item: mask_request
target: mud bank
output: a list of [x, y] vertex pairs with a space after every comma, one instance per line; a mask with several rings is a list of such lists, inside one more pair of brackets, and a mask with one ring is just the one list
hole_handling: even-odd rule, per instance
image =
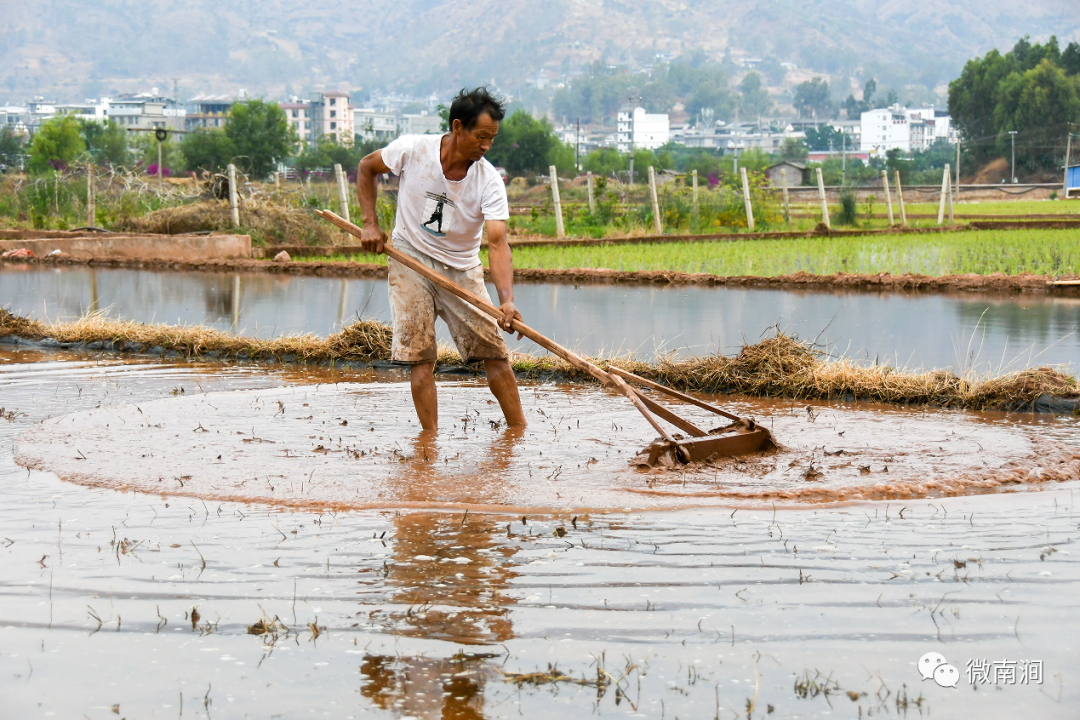
[[[587, 269], [514, 269], [514, 281], [572, 284], [601, 284], [753, 287], [783, 289], [839, 289], [872, 292], [972, 292], [1018, 294], [1045, 294], [1080, 295], [1080, 287], [1050, 285], [1054, 281], [1080, 279], [1079, 275], [1048, 276], [1036, 275], [974, 274], [934, 276], [914, 274], [840, 274], [819, 275], [803, 272], [777, 276], [720, 276], [703, 273], [687, 273], [672, 271], [624, 271]], [[109, 257], [88, 259], [60, 257], [0, 260], [9, 264], [70, 266], [83, 265], [96, 267], [186, 271], [262, 273], [326, 277], [383, 278], [387, 276], [386, 266], [372, 263], [307, 260], [282, 263], [263, 260], [226, 260], [218, 259], [183, 261], [152, 260]]]
[[[592, 358], [602, 368], [614, 364], [642, 376], [685, 391], [773, 398], [827, 399], [987, 410], [1021, 410], [1037, 412], [1076, 413], [1080, 407], [1080, 387], [1075, 379], [1049, 367], [1031, 368], [992, 377], [960, 377], [950, 371], [903, 372], [885, 365], [864, 366], [847, 359], [830, 360], [812, 346], [779, 333], [756, 344], [746, 345], [733, 358], [718, 353], [679, 359], [668, 357], [649, 362], [626, 356]], [[155, 325], [109, 320], [95, 314], [72, 323], [45, 323], [16, 316], [0, 308], [0, 343], [50, 349], [111, 352], [193, 360], [249, 361], [322, 365], [344, 368], [390, 367], [391, 328], [378, 322], [361, 320], [324, 339], [309, 335], [256, 339], [205, 328]], [[522, 378], [595, 383], [589, 376], [554, 356], [510, 353], [515, 372]], [[455, 350], [441, 346], [437, 372], [481, 374], [480, 363], [465, 366]]]

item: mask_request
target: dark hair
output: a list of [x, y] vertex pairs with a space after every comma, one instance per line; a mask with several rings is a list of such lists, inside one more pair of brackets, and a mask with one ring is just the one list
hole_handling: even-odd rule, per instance
[[491, 119], [497, 122], [501, 121], [505, 115], [505, 102], [503, 98], [493, 94], [485, 87], [479, 87], [471, 90], [463, 88], [453, 100], [448, 114], [448, 126], [452, 131], [454, 120], [460, 120], [465, 130], [472, 130], [481, 114], [485, 113], [489, 115]]

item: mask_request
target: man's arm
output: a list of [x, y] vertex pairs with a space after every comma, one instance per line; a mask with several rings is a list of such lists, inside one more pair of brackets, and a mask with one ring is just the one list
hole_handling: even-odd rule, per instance
[[381, 174], [389, 173], [391, 169], [383, 162], [381, 150], [377, 150], [363, 158], [359, 164], [357, 176], [358, 200], [361, 209], [362, 219], [362, 228], [361, 245], [365, 250], [378, 254], [383, 252], [383, 246], [387, 238], [386, 234], [379, 225], [376, 206], [376, 177]]
[[[524, 322], [513, 301], [513, 280], [512, 253], [507, 240], [507, 226], [505, 220], [487, 220], [486, 225], [490, 271], [500, 300], [500, 308], [504, 316], [498, 323], [505, 331], [511, 331], [511, 322], [515, 319]], [[519, 333], [518, 340], [522, 337]]]

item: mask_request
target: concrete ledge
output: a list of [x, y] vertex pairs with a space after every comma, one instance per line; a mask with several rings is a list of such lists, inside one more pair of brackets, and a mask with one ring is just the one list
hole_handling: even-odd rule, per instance
[[143, 234], [101, 233], [69, 233], [47, 232], [23, 239], [11, 240], [0, 239], [0, 252], [21, 248], [30, 249], [40, 258], [57, 249], [74, 259], [111, 258], [188, 262], [215, 259], [247, 259], [252, 257], [251, 238], [247, 235], [188, 235], [184, 236]]

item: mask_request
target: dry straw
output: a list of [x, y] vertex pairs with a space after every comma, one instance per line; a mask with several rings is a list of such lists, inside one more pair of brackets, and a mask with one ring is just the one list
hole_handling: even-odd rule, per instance
[[[809, 345], [779, 332], [773, 337], [745, 347], [734, 358], [716, 354], [679, 360], [670, 355], [649, 363], [626, 356], [593, 359], [602, 368], [612, 364], [681, 390], [806, 400], [839, 399], [986, 410], [1020, 408], [1045, 395], [1063, 398], [1080, 398], [1077, 380], [1049, 367], [1033, 368], [1005, 374], [961, 377], [947, 370], [912, 372], [884, 366], [863, 366], [846, 359], [829, 359]], [[190, 360], [209, 357], [333, 364], [389, 360], [392, 333], [388, 325], [363, 319], [326, 338], [304, 335], [261, 340], [196, 326], [151, 325], [107, 319], [96, 313], [70, 323], [44, 323], [23, 318], [0, 309], [0, 337], [13, 336], [36, 340], [51, 338], [62, 343], [111, 343], [112, 348], [157, 354], [172, 351]], [[590, 378], [556, 357], [514, 353], [511, 359], [517, 373], [525, 377], [593, 382]], [[438, 362], [442, 366], [463, 364], [456, 351], [442, 346]]]

